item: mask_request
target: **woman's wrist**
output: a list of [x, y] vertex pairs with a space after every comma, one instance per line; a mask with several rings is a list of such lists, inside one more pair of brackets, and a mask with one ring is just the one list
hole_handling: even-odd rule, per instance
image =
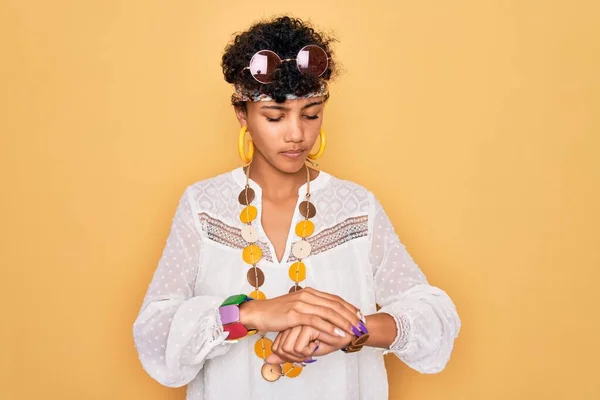
[[380, 312], [366, 316], [366, 325], [370, 332], [370, 336], [365, 345], [371, 347], [387, 349], [395, 341], [397, 334], [397, 328], [395, 319], [390, 314], [383, 312]]
[[240, 316], [240, 323], [245, 326], [248, 330], [255, 329], [257, 325], [255, 321], [256, 319], [256, 307], [260, 301], [248, 301], [241, 304], [239, 308]]
[[248, 329], [242, 322], [240, 309], [243, 304], [252, 302], [253, 298], [243, 294], [231, 295], [223, 301], [218, 310], [223, 327], [223, 331], [228, 334], [226, 341], [229, 342], [236, 342], [243, 337], [255, 334], [257, 331], [252, 329]]

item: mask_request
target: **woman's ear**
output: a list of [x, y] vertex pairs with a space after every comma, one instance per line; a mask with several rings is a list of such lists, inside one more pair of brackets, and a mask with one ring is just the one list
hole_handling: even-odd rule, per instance
[[234, 108], [235, 113], [238, 120], [240, 124], [240, 126], [247, 126], [247, 107], [245, 103], [240, 103], [242, 104], [235, 105]]

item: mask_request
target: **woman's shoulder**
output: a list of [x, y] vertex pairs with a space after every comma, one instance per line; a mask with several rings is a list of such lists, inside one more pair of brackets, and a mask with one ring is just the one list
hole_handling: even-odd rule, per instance
[[339, 177], [335, 176], [331, 174], [327, 173], [329, 179], [327, 187], [330, 190], [343, 197], [354, 197], [364, 199], [372, 200], [374, 196], [373, 192], [363, 185], [352, 180]]
[[215, 224], [220, 224], [225, 223], [231, 225], [231, 221], [236, 221], [238, 217], [240, 204], [238, 200], [239, 195], [245, 184], [245, 176], [242, 169], [237, 169], [228, 171], [202, 179], [192, 181], [186, 187], [183, 197], [190, 206], [194, 214], [198, 214], [203, 222], [209, 221]]
[[369, 215], [373, 213], [374, 207], [376, 200], [373, 192], [364, 185], [353, 180], [336, 176], [326, 173], [327, 177], [327, 182], [319, 193], [315, 193], [313, 198], [321, 207], [325, 207], [325, 211], [337, 214], [340, 214], [340, 218], [346, 215], [350, 216], [361, 215]]
[[[351, 208], [355, 207], [363, 209], [372, 207], [377, 200], [373, 192], [366, 186], [353, 180], [337, 176], [327, 171], [322, 170], [316, 180], [311, 182], [311, 190], [315, 194], [322, 191], [321, 199], [330, 201], [346, 208]], [[245, 174], [242, 168], [236, 168], [210, 177], [191, 182], [188, 186], [186, 190], [193, 197], [197, 199], [204, 197], [210, 197], [213, 201], [221, 197], [237, 199], [238, 192], [245, 186]]]
[[185, 194], [191, 201], [199, 212], [205, 212], [217, 215], [224, 213], [229, 215], [237, 203], [237, 199], [241, 189], [243, 188], [243, 183], [238, 182], [234, 173], [236, 171], [228, 171], [214, 176], [194, 181], [188, 184], [185, 190]]

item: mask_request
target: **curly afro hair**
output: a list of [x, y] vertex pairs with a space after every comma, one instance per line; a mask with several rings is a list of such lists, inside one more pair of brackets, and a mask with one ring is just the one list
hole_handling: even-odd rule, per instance
[[[229, 83], [241, 87], [243, 91], [252, 92], [259, 91], [269, 96], [279, 103], [285, 102], [287, 93], [302, 96], [320, 89], [322, 81], [329, 81], [337, 72], [330, 44], [336, 40], [314, 30], [309, 24], [299, 19], [284, 16], [257, 23], [244, 32], [237, 34], [232, 42], [228, 44], [222, 57], [222, 68], [225, 80]], [[256, 52], [266, 49], [273, 51], [282, 59], [289, 58], [295, 58], [301, 48], [307, 45], [317, 45], [324, 49], [330, 58], [328, 69], [319, 77], [313, 77], [300, 73], [294, 62], [284, 62], [274, 73], [274, 82], [267, 84], [261, 84], [254, 79], [249, 72], [244, 70], [249, 64], [251, 58]], [[232, 100], [234, 105], [245, 106]]]

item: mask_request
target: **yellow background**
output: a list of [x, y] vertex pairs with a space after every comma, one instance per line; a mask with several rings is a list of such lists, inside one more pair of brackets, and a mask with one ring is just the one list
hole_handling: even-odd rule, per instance
[[220, 56], [232, 33], [244, 29], [258, 17], [289, 11], [334, 32], [341, 42], [335, 48], [346, 73], [334, 84], [324, 126], [329, 135], [329, 148], [321, 163], [328, 172], [357, 181], [375, 192], [390, 214], [402, 238], [433, 284], [446, 289], [457, 304], [464, 325], [448, 368], [441, 375], [421, 376], [389, 356], [392, 399], [600, 399], [599, 367], [600, 189], [600, 72], [600, 7], [598, 1], [310, 1], [158, 1], [154, 0], [54, 1], [0, 0], [0, 64], [1, 228], [0, 399], [184, 399], [183, 390], [163, 388], [145, 375], [134, 351], [131, 328], [165, 241], [178, 199], [186, 185], [238, 166], [236, 143], [238, 128], [228, 101], [232, 89], [221, 79]]

